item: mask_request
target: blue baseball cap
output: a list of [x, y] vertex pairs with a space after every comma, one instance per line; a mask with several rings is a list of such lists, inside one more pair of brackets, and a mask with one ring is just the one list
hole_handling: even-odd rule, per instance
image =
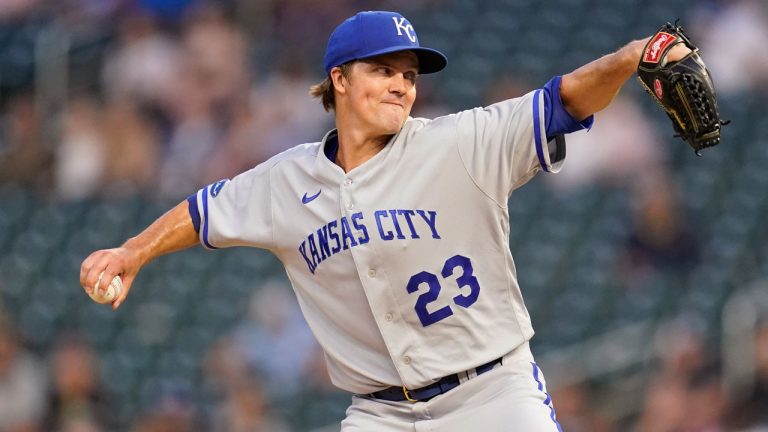
[[419, 74], [427, 74], [437, 72], [443, 69], [447, 64], [447, 57], [437, 50], [420, 46], [415, 30], [408, 20], [398, 13], [383, 11], [368, 11], [359, 13], [347, 19], [336, 28], [329, 38], [323, 63], [326, 72], [330, 73], [332, 68], [353, 60], [362, 59], [384, 54], [407, 50], [415, 53], [419, 62]]

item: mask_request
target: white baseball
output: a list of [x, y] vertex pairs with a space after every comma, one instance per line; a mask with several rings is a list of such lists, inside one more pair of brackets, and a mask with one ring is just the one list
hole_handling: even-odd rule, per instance
[[115, 276], [107, 288], [103, 292], [99, 292], [99, 288], [104, 272], [102, 272], [99, 277], [93, 290], [89, 295], [95, 302], [102, 304], [112, 303], [122, 292], [122, 281], [119, 275]]

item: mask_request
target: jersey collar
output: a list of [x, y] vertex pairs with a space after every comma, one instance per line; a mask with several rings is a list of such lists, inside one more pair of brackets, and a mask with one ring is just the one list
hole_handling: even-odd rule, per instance
[[408, 123], [412, 119], [409, 117], [398, 133], [393, 136], [382, 150], [370, 159], [360, 166], [347, 173], [339, 166], [334, 161], [339, 147], [338, 134], [337, 129], [333, 129], [326, 133], [320, 144], [315, 163], [315, 172], [319, 179], [334, 182], [340, 182], [347, 177], [353, 175], [360, 179], [373, 175], [377, 171], [384, 165], [380, 161], [386, 159], [395, 143], [406, 128]]

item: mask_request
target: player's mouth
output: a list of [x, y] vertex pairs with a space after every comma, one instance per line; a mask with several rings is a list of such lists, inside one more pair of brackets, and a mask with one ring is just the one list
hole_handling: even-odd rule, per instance
[[400, 102], [394, 101], [384, 101], [381, 103], [392, 105], [394, 105], [404, 109], [404, 104]]

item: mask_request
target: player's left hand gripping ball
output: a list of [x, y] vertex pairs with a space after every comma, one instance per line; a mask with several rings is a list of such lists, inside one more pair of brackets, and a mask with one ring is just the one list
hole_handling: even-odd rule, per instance
[[[688, 143], [699, 156], [702, 149], [720, 144], [721, 127], [729, 122], [720, 120], [714, 86], [708, 70], [698, 52], [698, 48], [688, 39], [680, 26], [667, 23], [655, 34], [645, 46], [637, 71], [640, 82], [648, 93], [660, 104], [672, 121], [676, 134]], [[677, 61], [668, 61], [667, 56], [677, 44], [685, 44], [691, 51], [688, 55]]]
[[99, 277], [93, 289], [89, 293], [90, 298], [94, 301], [101, 304], [106, 304], [111, 303], [121, 295], [123, 287], [122, 284], [122, 280], [119, 275], [115, 276], [108, 286], [104, 289], [100, 289], [100, 286], [104, 272], [102, 272]]

